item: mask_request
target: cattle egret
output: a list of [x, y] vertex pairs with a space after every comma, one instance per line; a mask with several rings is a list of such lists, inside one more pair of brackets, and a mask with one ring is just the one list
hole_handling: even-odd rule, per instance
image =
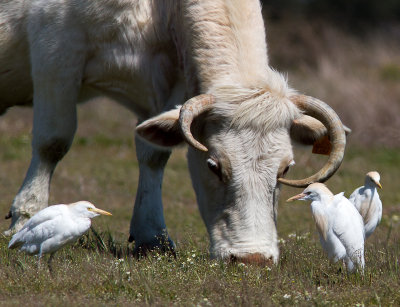
[[363, 218], [364, 224], [365, 233], [367, 238], [372, 234], [379, 223], [380, 223], [382, 215], [382, 203], [378, 194], [376, 187], [382, 188], [380, 181], [380, 177], [379, 173], [375, 171], [371, 171], [366, 174], [364, 186], [357, 188], [351, 195], [349, 199], [353, 204]]
[[328, 255], [329, 259], [336, 263], [339, 260], [344, 259], [347, 268], [350, 272], [354, 270], [356, 264], [363, 273], [364, 265], [364, 242], [365, 238], [363, 222], [361, 216], [355, 208], [342, 193], [335, 195], [323, 184], [319, 183], [314, 183], [310, 185], [301, 193], [288, 199], [288, 202], [296, 200], [308, 200], [312, 201], [311, 205], [312, 213], [320, 237], [320, 241], [323, 248]]
[[91, 203], [87, 201], [80, 201], [69, 205], [62, 204], [50, 206], [40, 211], [27, 221], [23, 228], [15, 234], [10, 241], [8, 247], [11, 249], [17, 248], [29, 254], [38, 254], [40, 260], [43, 254], [50, 253], [49, 264], [50, 272], [51, 270], [50, 263], [53, 256], [56, 251], [65, 245], [74, 241], [84, 234], [91, 227], [91, 219], [99, 215], [112, 215], [111, 213], [97, 208]]

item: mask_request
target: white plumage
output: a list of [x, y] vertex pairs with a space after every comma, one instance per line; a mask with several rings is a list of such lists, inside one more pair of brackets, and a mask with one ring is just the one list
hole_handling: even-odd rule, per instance
[[344, 259], [347, 268], [351, 273], [357, 265], [363, 273], [364, 265], [364, 244], [365, 238], [363, 221], [360, 215], [356, 209], [342, 193], [335, 195], [324, 185], [320, 183], [314, 183], [310, 185], [301, 193], [288, 199], [287, 201], [300, 200], [312, 200], [311, 206], [313, 217], [319, 233], [321, 245], [328, 255], [329, 259], [336, 263], [339, 260]]
[[39, 254], [39, 260], [44, 253], [51, 253], [50, 261], [54, 252], [69, 243], [73, 242], [85, 233], [91, 227], [91, 219], [101, 214], [106, 215], [112, 215], [108, 212], [97, 208], [89, 202], [85, 201], [80, 201], [69, 205], [62, 204], [50, 206], [40, 211], [27, 221], [23, 228], [15, 234], [10, 241], [8, 247], [11, 249], [17, 248], [29, 254]]
[[381, 220], [382, 214], [382, 203], [378, 194], [376, 187], [382, 188], [380, 181], [380, 177], [379, 172], [373, 171], [366, 174], [364, 186], [359, 187], [353, 192], [349, 198], [362, 217], [364, 222], [365, 233], [367, 238], [372, 234]]

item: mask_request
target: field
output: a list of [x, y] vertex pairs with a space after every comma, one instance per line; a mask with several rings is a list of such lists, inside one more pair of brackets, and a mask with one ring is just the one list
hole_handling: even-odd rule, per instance
[[[158, 255], [139, 261], [129, 256], [130, 247], [127, 243], [129, 224], [138, 176], [132, 132], [135, 122], [134, 117], [116, 105], [108, 102], [83, 104], [79, 109], [80, 126], [73, 146], [70, 152], [57, 168], [52, 186], [50, 203], [67, 202], [86, 199], [113, 213], [113, 217], [98, 217], [93, 222], [94, 229], [103, 237], [100, 242], [92, 231], [80, 242], [57, 253], [53, 263], [55, 274], [51, 277], [45, 264], [38, 270], [35, 257], [30, 257], [7, 249], [8, 238], [0, 238], [0, 300], [6, 305], [16, 305], [29, 301], [37, 305], [48, 304], [116, 304], [135, 303], [191, 305], [246, 305], [305, 304], [328, 305], [335, 304], [400, 305], [400, 270], [399, 266], [400, 246], [400, 191], [397, 187], [400, 158], [399, 151], [394, 149], [370, 148], [349, 145], [344, 162], [337, 174], [327, 183], [335, 193], [345, 191], [347, 195], [357, 186], [361, 185], [365, 172], [375, 169], [381, 171], [383, 188], [380, 194], [384, 204], [384, 215], [382, 223], [366, 245], [366, 259], [367, 267], [365, 277], [345, 274], [339, 265], [330, 265], [320, 247], [308, 204], [298, 203], [287, 204], [283, 201], [300, 190], [284, 187], [281, 197], [278, 227], [280, 239], [281, 256], [279, 264], [271, 269], [240, 265], [234, 266], [208, 259], [208, 236], [197, 209], [186, 166], [184, 147], [174, 152], [166, 170], [163, 192], [166, 220], [170, 234], [178, 246], [177, 260]], [[1, 167], [0, 178], [0, 211], [5, 216], [22, 179], [30, 158], [30, 109], [14, 109], [1, 119], [0, 154]], [[297, 153], [297, 164], [291, 176], [298, 177], [313, 171], [322, 162], [302, 150]], [[0, 226], [3, 232], [8, 226], [8, 221], [1, 219]], [[10, 126], [14, 127], [11, 133], [4, 133]]]
[[[357, 274], [347, 275], [340, 264], [330, 264], [322, 251], [311, 216], [309, 205], [303, 202], [286, 204], [284, 200], [301, 190], [283, 186], [279, 208], [278, 227], [281, 255], [279, 263], [272, 268], [229, 264], [209, 260], [207, 232], [199, 214], [186, 165], [184, 146], [175, 150], [167, 166], [163, 188], [163, 197], [166, 221], [170, 235], [177, 244], [177, 259], [157, 254], [137, 262], [130, 254], [132, 247], [127, 241], [130, 221], [138, 178], [138, 170], [133, 139], [135, 117], [120, 106], [107, 101], [93, 102], [79, 106], [79, 128], [70, 152], [58, 166], [52, 181], [50, 203], [71, 202], [86, 199], [113, 213], [113, 217], [98, 217], [92, 221], [96, 232], [91, 231], [79, 242], [56, 253], [53, 263], [54, 273], [50, 275], [45, 264], [38, 268], [36, 259], [6, 248], [9, 238], [0, 236], [0, 305], [72, 305], [194, 305], [199, 306], [222, 305], [345, 305], [360, 306], [365, 305], [400, 306], [400, 202], [399, 175], [400, 155], [399, 122], [400, 94], [397, 86], [400, 74], [397, 46], [384, 45], [366, 49], [358, 56], [351, 51], [364, 44], [341, 35], [339, 40], [346, 53], [352, 55], [346, 57], [334, 46], [328, 50], [313, 50], [313, 54], [305, 54], [303, 50], [297, 50], [299, 66], [287, 60], [294, 57], [295, 49], [271, 49], [271, 61], [280, 71], [290, 67], [289, 80], [293, 86], [309, 94], [327, 99], [353, 130], [341, 168], [326, 184], [335, 194], [344, 190], [347, 196], [357, 187], [363, 184], [365, 172], [372, 170], [380, 171], [383, 188], [380, 192], [384, 207], [382, 223], [366, 243], [366, 270], [364, 278]], [[30, 152], [32, 109], [13, 108], [0, 118], [0, 215], [5, 216], [26, 172], [30, 158]], [[323, 158], [311, 156], [309, 150], [296, 150], [296, 164], [288, 177], [297, 178], [310, 174], [321, 165]], [[290, 41], [279, 42], [293, 28], [287, 24], [269, 32], [272, 46], [282, 46]], [[305, 29], [299, 41], [309, 49], [307, 37], [314, 29]], [[328, 42], [337, 34], [334, 30], [327, 30], [320, 36]], [[0, 232], [6, 230], [10, 224], [8, 220], [0, 219]], [[328, 56], [316, 58], [312, 55], [323, 53]], [[370, 67], [365, 67], [365, 62], [372, 63]]]

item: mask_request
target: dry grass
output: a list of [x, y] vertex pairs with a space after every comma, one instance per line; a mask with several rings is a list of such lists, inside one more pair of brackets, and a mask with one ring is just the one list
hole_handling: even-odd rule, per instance
[[[38, 270], [36, 259], [7, 249], [8, 238], [0, 238], [0, 299], [1, 305], [126, 305], [130, 304], [145, 305], [279, 305], [400, 305], [400, 192], [398, 185], [399, 150], [376, 147], [377, 143], [399, 147], [399, 90], [396, 86], [399, 62], [396, 42], [374, 40], [378, 34], [356, 40], [333, 29], [310, 26], [293, 23], [273, 25], [268, 33], [274, 66], [282, 71], [290, 67], [289, 79], [295, 87], [309, 94], [324, 98], [333, 105], [353, 131], [342, 167], [327, 185], [335, 192], [345, 191], [347, 196], [356, 187], [362, 184], [366, 171], [377, 170], [381, 172], [384, 189], [380, 192], [384, 205], [382, 223], [366, 245], [366, 277], [345, 274], [339, 265], [330, 265], [322, 251], [312, 221], [309, 206], [302, 204], [285, 204], [284, 200], [299, 191], [285, 186], [282, 193], [278, 221], [281, 252], [280, 263], [271, 269], [240, 265], [235, 266], [208, 260], [208, 238], [197, 208], [185, 161], [185, 149], [179, 149], [173, 153], [166, 170], [163, 191], [166, 222], [171, 236], [178, 245], [177, 260], [159, 254], [138, 262], [127, 255], [132, 246], [126, 243], [138, 175], [133, 138], [135, 118], [124, 109], [108, 102], [90, 103], [79, 107], [79, 128], [71, 151], [58, 166], [52, 183], [50, 203], [69, 202], [86, 199], [113, 213], [113, 217], [99, 217], [94, 220], [94, 227], [102, 236], [104, 243], [102, 248], [92, 232], [78, 243], [60, 251], [53, 260], [54, 276], [50, 276], [45, 265]], [[22, 181], [30, 160], [30, 137], [32, 110], [15, 108], [0, 119], [0, 213], [5, 215]], [[323, 162], [323, 158], [316, 158], [301, 150], [296, 153], [296, 166], [290, 177], [298, 177], [309, 174]], [[10, 223], [0, 219], [0, 230], [4, 231]], [[361, 131], [370, 127], [371, 137]], [[120, 260], [113, 255], [119, 250]], [[359, 146], [368, 143], [369, 147]]]

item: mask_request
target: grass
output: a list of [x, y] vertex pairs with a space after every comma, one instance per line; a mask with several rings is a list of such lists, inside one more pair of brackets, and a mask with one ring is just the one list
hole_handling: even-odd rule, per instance
[[[129, 225], [138, 173], [131, 134], [134, 124], [132, 116], [121, 111], [118, 106], [105, 102], [97, 105], [89, 104], [79, 108], [80, 125], [71, 151], [57, 168], [52, 185], [51, 203], [66, 202], [87, 199], [112, 212], [114, 217], [98, 217], [93, 222], [93, 227], [99, 234], [101, 241], [91, 231], [78, 242], [58, 252], [53, 262], [54, 276], [49, 275], [45, 262], [38, 269], [37, 259], [7, 248], [8, 238], [0, 237], [0, 300], [2, 304], [12, 306], [34, 301], [33, 305], [123, 305], [132, 304], [171, 305], [293, 305], [400, 305], [400, 270], [399, 266], [400, 248], [400, 191], [397, 187], [398, 169], [400, 162], [400, 150], [392, 149], [359, 147], [350, 140], [343, 165], [327, 185], [336, 193], [343, 191], [348, 195], [356, 187], [362, 184], [364, 175], [367, 171], [375, 169], [381, 172], [384, 189], [380, 194], [384, 204], [382, 223], [366, 244], [366, 271], [364, 279], [359, 275], [347, 275], [340, 264], [331, 265], [322, 252], [308, 206], [303, 204], [286, 204], [284, 200], [297, 193], [297, 189], [283, 187], [278, 219], [281, 256], [277, 266], [270, 268], [242, 265], [233, 265], [209, 259], [207, 234], [197, 208], [186, 165], [184, 147], [175, 151], [166, 169], [163, 194], [166, 220], [170, 234], [178, 246], [176, 259], [156, 254], [138, 261], [131, 257], [132, 246], [127, 243]], [[2, 170], [0, 174], [0, 210], [5, 214], [23, 178], [30, 156], [29, 125], [27, 121], [26, 126], [10, 134], [0, 133], [0, 160]], [[324, 158], [311, 156], [305, 149], [296, 151], [297, 166], [289, 176], [295, 178], [309, 174], [324, 162]], [[14, 109], [0, 120], [5, 127], [19, 116], [30, 117], [29, 110]], [[99, 129], [89, 117], [92, 112], [98, 112], [104, 128]], [[3, 231], [8, 227], [8, 221], [1, 220], [0, 226]], [[108, 114], [119, 113], [119, 117], [109, 118]]]

